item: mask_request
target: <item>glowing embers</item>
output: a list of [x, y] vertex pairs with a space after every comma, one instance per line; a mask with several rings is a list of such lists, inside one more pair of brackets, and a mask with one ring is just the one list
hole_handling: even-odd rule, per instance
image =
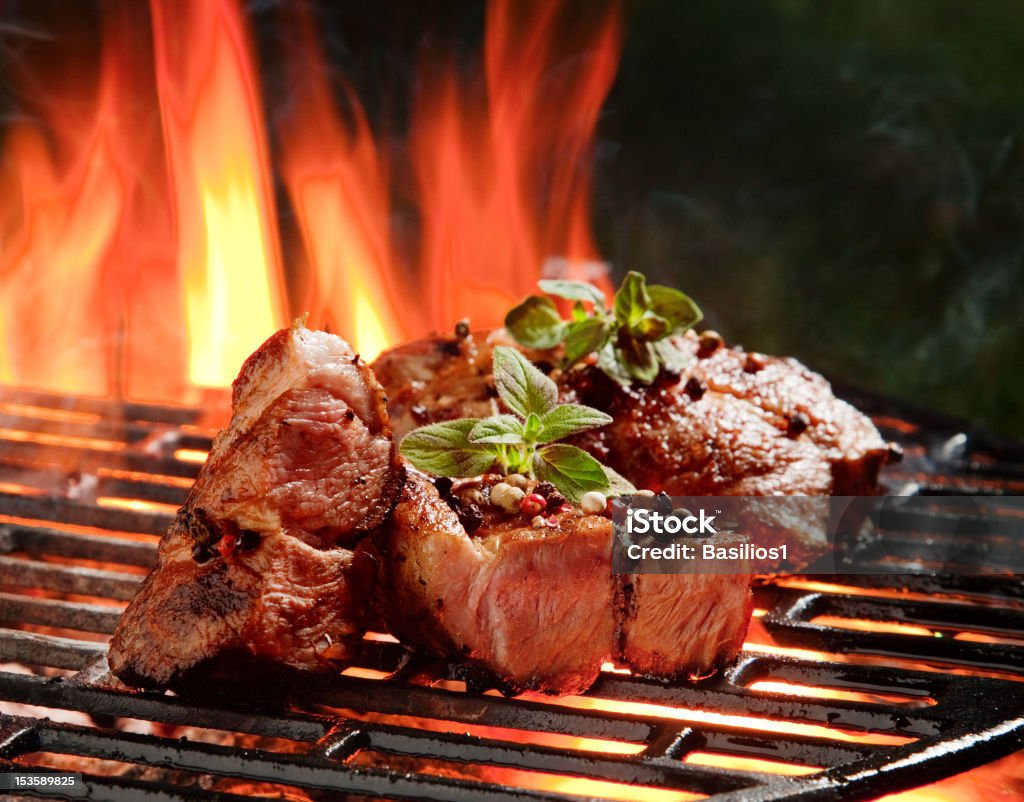
[[581, 709], [628, 714], [635, 716], [648, 716], [683, 722], [790, 735], [799, 735], [844, 742], [878, 745], [899, 745], [913, 742], [916, 738], [883, 733], [859, 732], [838, 727], [746, 715], [739, 715], [715, 711], [646, 702], [637, 702], [595, 697], [566, 697], [555, 702], [555, 704]]
[[872, 704], [915, 707], [924, 707], [934, 705], [936, 700], [925, 696], [873, 691], [866, 691], [825, 687], [768, 679], [757, 679], [746, 686], [752, 691], [783, 696], [794, 696], [813, 699], [834, 700], [861, 702]]
[[821, 771], [822, 767], [790, 762], [715, 752], [696, 751], [687, 755], [683, 762], [688, 764], [714, 767], [749, 772], [757, 772], [787, 776], [804, 776]]

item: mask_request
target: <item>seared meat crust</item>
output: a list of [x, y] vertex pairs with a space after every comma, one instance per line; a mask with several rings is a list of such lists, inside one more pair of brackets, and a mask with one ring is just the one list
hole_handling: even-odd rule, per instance
[[326, 670], [330, 662], [351, 660], [362, 631], [362, 601], [357, 602], [352, 584], [352, 546], [387, 517], [400, 489], [402, 472], [389, 431], [385, 397], [371, 370], [338, 337], [296, 326], [276, 333], [248, 359], [233, 387], [233, 416], [229, 427], [217, 436], [207, 462], [159, 550], [158, 563], [122, 617], [110, 645], [108, 660], [113, 673], [134, 686], [159, 688], [180, 686], [192, 672], [209, 670], [216, 663], [263, 661], [304, 671]]
[[[668, 677], [702, 674], [736, 657], [750, 618], [749, 576], [672, 576], [639, 578], [612, 574], [612, 523], [607, 517], [566, 510], [555, 514], [556, 527], [533, 528], [528, 516], [487, 510], [483, 524], [470, 535], [427, 477], [411, 470], [390, 526], [375, 537], [374, 561], [378, 568], [384, 618], [390, 631], [403, 641], [443, 656], [463, 658], [495, 679], [506, 693], [534, 690], [560, 694], [578, 693], [592, 685], [605, 661], [616, 661], [645, 674]], [[490, 476], [478, 487], [485, 492], [499, 477]]]
[[[615, 422], [595, 433], [580, 437], [577, 443], [640, 486], [680, 495], [791, 495], [854, 494], [875, 492], [878, 473], [888, 450], [870, 419], [834, 395], [826, 381], [793, 359], [768, 357], [722, 346], [708, 352], [701, 351], [696, 335], [689, 333], [677, 341], [693, 357], [680, 375], [662, 375], [654, 384], [623, 389], [590, 365], [554, 374], [563, 400], [588, 404], [611, 414]], [[475, 333], [463, 339], [429, 338], [386, 351], [374, 364], [389, 395], [397, 439], [418, 426], [452, 418], [492, 414], [501, 404], [493, 395], [489, 366], [494, 346], [514, 344], [503, 329]], [[534, 362], [557, 364], [558, 352], [527, 352]]]

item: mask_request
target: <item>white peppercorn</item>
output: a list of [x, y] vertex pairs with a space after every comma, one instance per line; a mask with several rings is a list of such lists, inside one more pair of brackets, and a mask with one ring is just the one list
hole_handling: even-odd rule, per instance
[[594, 514], [605, 511], [607, 500], [604, 494], [598, 491], [589, 491], [582, 496], [580, 503], [580, 507], [587, 513]]
[[510, 514], [518, 512], [522, 501], [525, 496], [524, 491], [505, 482], [499, 482], [492, 487], [490, 493], [490, 499], [492, 504], [505, 512]]

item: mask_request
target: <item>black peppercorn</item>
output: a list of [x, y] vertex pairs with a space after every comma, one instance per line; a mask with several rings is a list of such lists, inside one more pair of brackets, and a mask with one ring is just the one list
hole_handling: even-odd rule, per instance
[[197, 543], [192, 549], [191, 554], [194, 561], [201, 564], [212, 558], [213, 554], [204, 544]]
[[459, 520], [467, 533], [472, 533], [482, 525], [483, 521], [483, 515], [479, 507], [475, 504], [465, 504], [460, 506], [457, 512]]
[[558, 492], [556, 487], [550, 482], [545, 481], [539, 483], [533, 491], [535, 493], [547, 500], [551, 495]]
[[798, 436], [808, 429], [810, 422], [808, 416], [802, 412], [798, 412], [788, 420], [787, 434], [792, 437]]
[[548, 495], [546, 498], [546, 511], [550, 513], [558, 511], [562, 505], [566, 504], [567, 500], [565, 496], [556, 490]]
[[259, 533], [253, 530], [248, 529], [240, 531], [238, 542], [238, 551], [250, 551], [256, 548], [260, 541]]
[[700, 399], [706, 393], [706, 387], [703, 382], [696, 377], [691, 377], [688, 380], [684, 388], [689, 397], [695, 401]]
[[446, 498], [451, 495], [453, 484], [452, 479], [447, 477], [437, 477], [432, 480], [438, 493], [441, 498]]
[[655, 510], [665, 516], [671, 515], [673, 508], [672, 499], [666, 492], [662, 491], [655, 498]]

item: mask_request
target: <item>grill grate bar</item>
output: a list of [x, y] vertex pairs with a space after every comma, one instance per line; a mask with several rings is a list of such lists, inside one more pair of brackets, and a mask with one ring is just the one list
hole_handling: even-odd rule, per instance
[[6, 624], [27, 623], [102, 634], [112, 634], [122, 611], [121, 607], [115, 607], [47, 599], [26, 597], [0, 592], [0, 623]]
[[476, 800], [500, 802], [511, 800], [566, 800], [565, 795], [502, 787], [434, 775], [420, 775], [412, 779], [407, 774], [363, 767], [338, 772], [339, 764], [315, 757], [250, 749], [241, 752], [234, 748], [198, 742], [188, 742], [126, 732], [113, 734], [85, 727], [30, 720], [37, 735], [37, 751], [52, 752], [155, 766], [203, 775], [216, 775], [260, 782], [283, 783], [292, 786], [378, 795], [382, 792], [389, 797], [458, 802]]
[[0, 551], [23, 551], [34, 557], [55, 556], [149, 568], [155, 564], [157, 544], [155, 540], [137, 540], [97, 535], [84, 535], [47, 528], [18, 525], [0, 525]]
[[139, 512], [121, 509], [100, 507], [84, 502], [50, 496], [29, 496], [0, 492], [0, 508], [5, 516], [44, 521], [154, 535], [161, 535], [166, 531], [173, 519], [172, 515], [160, 512]]
[[0, 556], [0, 585], [43, 589], [65, 593], [96, 597], [103, 597], [120, 601], [130, 601], [143, 577], [109, 570], [35, 562], [21, 558]]
[[15, 630], [0, 627], [0, 661], [13, 662], [30, 665], [55, 667], [65, 669], [79, 670], [91, 661], [106, 653], [106, 646], [100, 643]]

